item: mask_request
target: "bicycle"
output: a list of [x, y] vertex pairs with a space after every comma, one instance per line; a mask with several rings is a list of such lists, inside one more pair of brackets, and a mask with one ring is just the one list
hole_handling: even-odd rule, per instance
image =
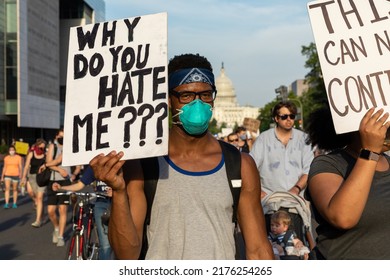
[[91, 200], [100, 197], [105, 197], [99, 193], [79, 192], [68, 192], [60, 192], [56, 195], [69, 195], [70, 199], [70, 204], [74, 205], [72, 218], [73, 222], [72, 231], [72, 235], [69, 243], [68, 244], [66, 258], [68, 260], [97, 260], [99, 252], [99, 241], [94, 218], [94, 205]]

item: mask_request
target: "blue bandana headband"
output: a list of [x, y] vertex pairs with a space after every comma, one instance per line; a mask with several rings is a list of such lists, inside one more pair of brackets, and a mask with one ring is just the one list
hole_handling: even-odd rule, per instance
[[215, 88], [214, 80], [214, 76], [212, 72], [209, 70], [202, 68], [185, 68], [187, 69], [182, 69], [174, 72], [169, 75], [169, 90], [173, 89], [183, 84], [185, 84], [197, 82], [201, 82], [209, 84], [214, 88]]

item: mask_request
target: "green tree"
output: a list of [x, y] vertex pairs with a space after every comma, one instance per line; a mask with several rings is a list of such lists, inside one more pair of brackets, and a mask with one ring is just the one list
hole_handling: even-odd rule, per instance
[[209, 124], [209, 130], [212, 134], [216, 134], [221, 131], [220, 128], [217, 127], [217, 121], [214, 117]]
[[311, 43], [307, 46], [302, 46], [301, 52], [307, 59], [304, 66], [309, 69], [308, 73], [305, 77], [305, 81], [309, 86], [308, 90], [302, 97], [302, 101], [306, 110], [305, 116], [307, 116], [313, 111], [329, 103], [328, 102], [325, 85], [323, 79], [321, 68], [316, 47], [314, 43]]
[[272, 110], [276, 103], [280, 101], [276, 99], [275, 98], [272, 102], [268, 103], [262, 108], [260, 110], [260, 114], [257, 119], [260, 121], [260, 132], [262, 132], [270, 128], [271, 123], [273, 123], [272, 114]]
[[[310, 70], [305, 77], [305, 83], [309, 85], [308, 90], [301, 95], [303, 96], [296, 96], [293, 92], [289, 92], [288, 99], [292, 101], [299, 108], [302, 103], [303, 111], [303, 127], [306, 119], [310, 114], [310, 113], [318, 108], [328, 104], [327, 96], [317, 51], [315, 43], [311, 43], [307, 46], [302, 46], [301, 52], [307, 59], [304, 66]], [[272, 109], [279, 100], [276, 98], [268, 103], [262, 108], [260, 110], [260, 114], [257, 119], [261, 121], [260, 128], [261, 132], [270, 128], [271, 123], [273, 123], [272, 114]], [[298, 128], [299, 124], [299, 120], [297, 120], [296, 125]], [[296, 102], [297, 99], [300, 102]]]

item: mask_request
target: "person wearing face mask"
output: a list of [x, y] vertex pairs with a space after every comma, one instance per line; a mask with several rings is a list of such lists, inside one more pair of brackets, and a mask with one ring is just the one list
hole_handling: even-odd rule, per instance
[[[63, 139], [64, 133], [63, 129], [58, 129], [54, 142], [49, 145], [46, 155], [46, 162], [43, 168], [50, 168], [52, 172], [51, 178], [47, 186], [47, 210], [49, 218], [53, 225], [54, 229], [52, 236], [52, 242], [61, 247], [65, 245], [64, 236], [67, 219], [67, 207], [69, 204], [69, 196], [64, 195], [60, 196], [57, 196], [57, 192], [52, 188], [53, 183], [56, 182], [62, 186], [66, 186], [72, 183], [72, 178], [75, 178], [75, 174], [71, 174], [71, 166], [62, 166]], [[81, 168], [78, 166], [74, 172], [80, 172]], [[59, 214], [57, 216], [57, 208]]]
[[[149, 244], [145, 259], [235, 259], [234, 224], [232, 220], [233, 207], [225, 163], [220, 143], [208, 130], [216, 95], [215, 83], [211, 65], [206, 58], [197, 54], [184, 54], [176, 56], [169, 61], [168, 70], [169, 104], [172, 115], [172, 126], [169, 133], [169, 142], [168, 155], [157, 157], [159, 174], [151, 215], [150, 223], [145, 230]], [[112, 204], [109, 228], [110, 243], [118, 259], [139, 259], [143, 240], [143, 232], [147, 206], [144, 190], [144, 174], [140, 160], [121, 160], [123, 152], [112, 151], [111, 153], [94, 157], [90, 162], [96, 178], [105, 182], [112, 187]], [[253, 160], [248, 154], [240, 153], [241, 161], [241, 189], [237, 212], [238, 220], [245, 242], [247, 259], [273, 259], [274, 255], [270, 244], [267, 239], [264, 216], [258, 198], [261, 190], [259, 175]]]
[[13, 194], [13, 201], [12, 208], [17, 208], [18, 190], [18, 186], [22, 175], [23, 169], [23, 161], [22, 157], [16, 154], [15, 146], [11, 145], [8, 150], [9, 154], [4, 158], [4, 165], [1, 177], [1, 181], [4, 182], [5, 188], [5, 203], [3, 207], [6, 209], [10, 208], [9, 204], [10, 194], [10, 189], [12, 184]]
[[235, 133], [237, 134], [238, 138], [238, 146], [240, 151], [243, 152], [249, 153], [251, 148], [251, 144], [252, 144], [249, 140], [247, 136], [247, 131], [245, 127], [241, 126], [240, 126], [236, 128]]
[[34, 203], [36, 212], [36, 217], [35, 221], [31, 225], [32, 227], [39, 228], [41, 225], [42, 216], [43, 212], [43, 199], [46, 187], [41, 187], [37, 185], [36, 179], [36, 175], [39, 169], [45, 162], [45, 156], [46, 142], [43, 138], [38, 138], [30, 150], [26, 157], [25, 166], [23, 173], [21, 184], [25, 185], [27, 187], [27, 191]]

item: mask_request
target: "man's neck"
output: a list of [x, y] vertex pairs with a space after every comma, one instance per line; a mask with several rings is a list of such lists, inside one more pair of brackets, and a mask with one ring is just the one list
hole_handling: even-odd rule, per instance
[[278, 126], [276, 128], [276, 133], [279, 140], [286, 146], [292, 134], [292, 128], [287, 130], [287, 129], [282, 128]]

